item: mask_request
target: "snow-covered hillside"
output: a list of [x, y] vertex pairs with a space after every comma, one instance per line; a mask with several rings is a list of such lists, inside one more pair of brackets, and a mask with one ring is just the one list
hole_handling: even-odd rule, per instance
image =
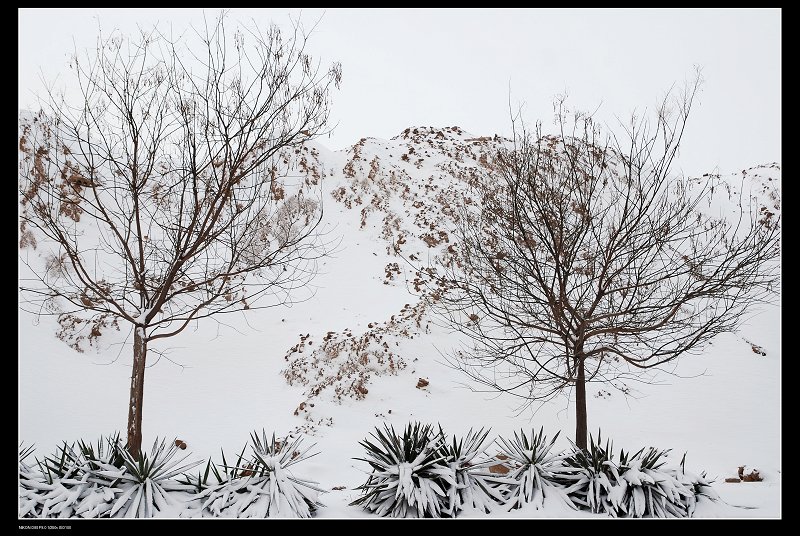
[[[308, 436], [320, 454], [298, 465], [297, 472], [327, 488], [317, 517], [371, 517], [361, 508], [346, 506], [359, 495], [354, 488], [365, 481], [368, 465], [352, 458], [364, 455], [358, 442], [384, 421], [399, 429], [414, 420], [441, 424], [450, 433], [465, 433], [469, 428], [492, 427], [491, 436], [509, 436], [516, 430], [544, 427], [549, 436], [561, 431], [556, 447], [565, 449], [575, 430], [574, 411], [567, 396], [520, 412], [517, 400], [474, 390], [463, 375], [445, 364], [443, 356], [460, 341], [432, 315], [420, 298], [421, 281], [416, 269], [434, 262], [456, 262], [451, 233], [457, 203], [480, 204], [474, 189], [479, 172], [506, 141], [498, 136], [474, 136], [457, 127], [411, 127], [389, 140], [365, 138], [346, 150], [333, 152], [316, 142], [307, 143], [292, 161], [293, 170], [322, 185], [325, 235], [338, 243], [332, 255], [320, 262], [320, 272], [297, 304], [201, 321], [176, 337], [153, 343], [145, 383], [143, 444], [148, 445], [157, 437], [181, 438], [196, 459], [239, 452], [253, 430]], [[739, 333], [718, 336], [702, 355], [683, 358], [647, 383], [630, 383], [628, 396], [604, 384], [589, 384], [589, 430], [613, 439], [616, 446], [636, 450], [646, 445], [672, 449], [677, 461], [686, 452], [687, 469], [707, 472], [725, 503], [700, 503], [695, 517], [777, 517], [781, 515], [781, 337], [780, 304], [756, 310]], [[36, 455], [50, 454], [61, 441], [92, 440], [125, 427], [128, 408], [132, 336], [125, 329], [105, 332], [94, 345], [81, 354], [56, 338], [57, 320], [19, 310], [19, 439], [36, 446]], [[767, 223], [780, 214], [780, 166], [767, 163], [728, 177], [698, 177], [698, 181], [717, 179], [736, 201], [741, 195], [754, 196]], [[546, 502], [544, 509], [529, 508], [492, 514], [513, 517], [593, 517]], [[724, 483], [741, 465], [758, 469], [765, 480], [757, 483]], [[27, 271], [23, 258], [36, 265], [45, 246], [20, 248], [20, 278]], [[465, 516], [482, 517], [483, 513], [466, 511]]]

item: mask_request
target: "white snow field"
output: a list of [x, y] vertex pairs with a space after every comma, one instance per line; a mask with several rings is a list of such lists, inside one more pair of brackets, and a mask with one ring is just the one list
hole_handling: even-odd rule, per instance
[[[325, 490], [316, 518], [377, 517], [349, 503], [360, 495], [354, 488], [365, 481], [368, 465], [352, 458], [364, 456], [358, 442], [385, 422], [399, 431], [410, 421], [441, 423], [447, 432], [461, 434], [472, 428], [491, 427], [490, 438], [543, 427], [548, 437], [561, 430], [556, 448], [567, 448], [574, 433], [574, 409], [566, 396], [521, 412], [517, 400], [471, 389], [464, 375], [444, 364], [443, 356], [459, 341], [421, 306], [413, 285], [414, 271], [393, 250], [394, 244], [423, 263], [448, 247], [445, 222], [452, 202], [470, 197], [469, 175], [503, 139], [473, 136], [456, 127], [408, 129], [391, 140], [364, 139], [348, 150], [333, 152], [314, 142], [303, 149], [309, 169], [320, 173], [324, 212], [323, 226], [339, 243], [334, 254], [321, 262], [312, 289], [300, 289], [297, 304], [200, 321], [178, 336], [154, 342], [150, 348], [143, 409], [144, 447], [148, 449], [156, 437], [181, 438], [193, 460], [235, 456], [255, 429], [280, 436], [304, 434], [319, 454], [292, 467], [296, 475], [316, 481]], [[687, 470], [707, 472], [723, 501], [699, 503], [695, 518], [781, 517], [781, 326], [780, 303], [754, 311], [739, 333], [720, 336], [699, 355], [686, 356], [660, 374], [647, 374], [648, 383], [629, 383], [629, 396], [604, 384], [588, 385], [589, 432], [613, 439], [615, 448], [635, 451], [644, 446], [672, 448], [671, 460], [677, 463], [685, 451]], [[19, 440], [35, 445], [38, 458], [53, 452], [62, 441], [91, 440], [125, 428], [128, 408], [132, 337], [128, 327], [102, 334], [98, 346], [79, 353], [55, 337], [57, 320], [19, 311]], [[734, 189], [743, 187], [773, 211], [780, 211], [780, 167], [770, 163], [725, 178]], [[509, 512], [498, 509], [490, 514], [467, 510], [460, 517], [606, 517], [569, 509], [555, 501], [546, 501], [540, 510], [530, 506]], [[743, 465], [760, 470], [763, 482], [724, 483]], [[20, 278], [26, 274], [22, 258], [33, 259], [46, 253], [46, 246], [20, 249]], [[176, 518], [185, 513], [179, 506], [157, 514]], [[430, 381], [425, 388], [416, 388], [419, 378]], [[352, 371], [337, 379], [339, 370]]]

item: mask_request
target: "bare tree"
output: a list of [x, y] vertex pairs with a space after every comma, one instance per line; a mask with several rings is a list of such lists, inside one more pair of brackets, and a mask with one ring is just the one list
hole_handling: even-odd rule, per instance
[[614, 382], [698, 350], [715, 335], [736, 329], [748, 308], [777, 291], [780, 218], [765, 218], [745, 201], [734, 218], [714, 216], [708, 205], [724, 193], [709, 180], [702, 183], [675, 177], [671, 171], [700, 78], [679, 97], [667, 96], [652, 122], [633, 119], [624, 140], [604, 135], [588, 115], [578, 115], [568, 121], [562, 100], [555, 103], [560, 136], [543, 136], [540, 128], [515, 134], [512, 146], [499, 153], [479, 188], [483, 207], [477, 212], [462, 208], [456, 234], [463, 270], [452, 264], [438, 274], [437, 310], [471, 342], [451, 356], [453, 364], [484, 385], [522, 397], [527, 402], [548, 399], [574, 386], [576, 409], [576, 445], [587, 447], [586, 382]]
[[23, 296], [43, 314], [57, 314], [64, 333], [79, 332], [90, 340], [106, 325], [131, 324], [134, 334], [127, 440], [130, 452], [137, 457], [141, 446], [144, 379], [149, 344], [179, 334], [193, 321], [217, 315], [290, 302], [294, 290], [315, 274], [316, 260], [327, 251], [318, 227], [323, 211], [313, 183], [282, 177], [290, 159], [304, 141], [322, 134], [329, 116], [329, 94], [342, 78], [339, 64], [324, 69], [306, 53], [307, 36], [298, 25], [288, 36], [272, 25], [265, 31], [243, 25], [229, 36], [222, 14], [213, 24], [175, 40], [154, 29], [131, 39], [116, 35], [98, 41], [97, 50], [83, 58], [76, 54], [70, 65], [80, 97], [77, 105], [50, 90], [41, 113], [21, 123], [20, 150], [21, 246], [36, 247], [47, 260], [43, 270], [29, 253], [23, 259], [31, 269], [32, 278], [21, 281]]

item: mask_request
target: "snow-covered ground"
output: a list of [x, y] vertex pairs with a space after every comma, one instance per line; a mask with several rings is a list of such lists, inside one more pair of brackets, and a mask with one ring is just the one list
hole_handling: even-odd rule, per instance
[[[156, 437], [181, 438], [196, 459], [219, 458], [220, 447], [230, 456], [241, 450], [252, 430], [308, 435], [320, 454], [296, 466], [296, 474], [315, 480], [327, 490], [317, 517], [373, 517], [362, 509], [347, 505], [359, 495], [354, 488], [366, 480], [367, 465], [352, 459], [363, 454], [358, 442], [384, 421], [401, 430], [411, 420], [439, 423], [450, 433], [464, 433], [470, 428], [491, 427], [493, 436], [512, 434], [514, 430], [543, 427], [549, 436], [561, 431], [556, 448], [566, 448], [574, 432], [574, 409], [565, 397], [519, 412], [517, 400], [469, 389], [465, 376], [444, 364], [442, 356], [458, 341], [418, 306], [412, 271], [391, 249], [401, 236], [402, 253], [422, 257], [443, 252], [448, 244], [436, 224], [449, 213], [444, 199], [469, 195], [468, 176], [499, 139], [476, 138], [454, 127], [443, 129], [411, 129], [390, 140], [366, 139], [347, 151], [331, 152], [316, 144], [309, 159], [322, 174], [326, 228], [341, 241], [334, 254], [320, 265], [312, 297], [289, 308], [256, 310], [199, 323], [179, 336], [152, 344], [145, 384], [144, 444], [149, 446]], [[777, 303], [755, 313], [737, 334], [722, 335], [700, 355], [685, 357], [651, 383], [631, 384], [630, 397], [605, 385], [589, 385], [589, 429], [613, 439], [616, 447], [637, 450], [645, 445], [671, 449], [677, 461], [686, 450], [687, 470], [707, 472], [724, 502], [699, 504], [695, 517], [781, 517], [781, 309]], [[132, 335], [126, 331], [103, 334], [101, 349], [77, 353], [55, 337], [56, 320], [19, 311], [19, 440], [35, 444], [38, 457], [52, 452], [61, 441], [92, 440], [126, 426]], [[320, 368], [335, 374], [353, 340], [364, 336], [368, 361], [361, 376], [363, 391], [356, 397], [352, 382], [335, 382], [309, 397], [314, 385], [284, 371]], [[541, 511], [531, 508], [491, 514], [512, 517], [594, 517], [547, 502]], [[757, 483], [724, 483], [742, 465], [758, 469], [765, 480]], [[762, 182], [779, 183], [780, 169], [767, 166], [748, 171]], [[381, 342], [393, 353], [392, 367], [376, 362]], [[340, 342], [341, 356], [325, 360], [321, 349]], [[416, 388], [419, 377], [430, 381], [426, 388]], [[289, 351], [302, 341], [302, 352]], [[482, 517], [479, 512], [465, 512], [464, 516]], [[20, 256], [38, 254], [28, 248]], [[757, 344], [767, 355], [753, 352]], [[336, 397], [337, 385], [345, 395]]]

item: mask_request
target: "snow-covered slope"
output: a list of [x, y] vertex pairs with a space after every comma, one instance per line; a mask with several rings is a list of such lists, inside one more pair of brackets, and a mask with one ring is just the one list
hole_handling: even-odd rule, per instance
[[[288, 308], [266, 309], [201, 322], [177, 337], [152, 345], [145, 385], [144, 440], [147, 445], [157, 436], [180, 437], [197, 458], [217, 457], [220, 449], [238, 452], [254, 429], [312, 436], [320, 453], [296, 469], [332, 491], [323, 497], [319, 517], [368, 517], [360, 508], [347, 506], [358, 494], [352, 489], [364, 481], [367, 465], [352, 459], [363, 454], [357, 442], [385, 421], [400, 429], [410, 420], [440, 423], [452, 434], [487, 425], [494, 435], [507, 435], [520, 428], [542, 427], [551, 435], [562, 429], [557, 445], [565, 448], [574, 433], [574, 410], [565, 397], [520, 413], [517, 401], [471, 390], [464, 376], [444, 364], [442, 356], [459, 341], [435, 320], [420, 300], [418, 275], [406, 259], [426, 266], [431, 259], [452, 260], [450, 227], [457, 203], [478, 203], [473, 188], [479, 170], [506, 139], [474, 136], [457, 127], [409, 128], [390, 140], [366, 138], [345, 151], [333, 152], [316, 143], [307, 144], [295, 164], [298, 170], [319, 180], [323, 190], [324, 229], [339, 242], [333, 255], [322, 262], [307, 299]], [[600, 430], [626, 450], [647, 445], [673, 449], [678, 459], [687, 450], [687, 467], [716, 479], [715, 487], [726, 502], [754, 509], [707, 503], [699, 505], [696, 517], [775, 517], [780, 515], [781, 458], [780, 305], [761, 308], [738, 333], [721, 336], [701, 355], [683, 359], [653, 384], [633, 384], [628, 397], [603, 385], [591, 385], [588, 411], [590, 431]], [[104, 334], [100, 346], [79, 354], [56, 338], [57, 321], [19, 311], [19, 439], [37, 446], [37, 454], [50, 453], [61, 440], [92, 439], [124, 427], [126, 423], [132, 338], [125, 330]], [[771, 163], [718, 179], [757, 197], [767, 219], [780, 212], [780, 167]], [[553, 505], [540, 510], [529, 508], [501, 515], [525, 517], [592, 516]], [[742, 464], [759, 469], [765, 481], [758, 483], [723, 484]], [[42, 251], [25, 246], [19, 255], [32, 259]], [[418, 389], [420, 377], [430, 383]]]

